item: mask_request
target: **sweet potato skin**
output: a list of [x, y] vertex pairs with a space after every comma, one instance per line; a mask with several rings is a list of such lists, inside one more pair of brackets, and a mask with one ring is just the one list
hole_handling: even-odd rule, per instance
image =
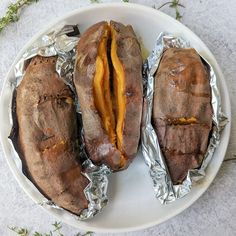
[[125, 87], [126, 107], [126, 111], [124, 119], [122, 150], [124, 151], [126, 157], [129, 157], [128, 161], [131, 161], [135, 156], [137, 152], [140, 136], [140, 128], [142, 112], [143, 95], [142, 76], [142, 59], [140, 46], [136, 36], [133, 29], [130, 25], [126, 26], [118, 22], [111, 21], [111, 26], [116, 32], [117, 54], [123, 68], [125, 76]]
[[[101, 118], [95, 106], [93, 91], [93, 81], [96, 71], [96, 58], [98, 54], [98, 47], [108, 23], [104, 21], [91, 26], [82, 36], [77, 47], [77, 53], [76, 66], [74, 76], [74, 82], [80, 103], [82, 114], [85, 140], [86, 144], [86, 149], [92, 161], [97, 164], [106, 164], [114, 170], [120, 170], [121, 168], [122, 153], [118, 150], [116, 146], [111, 143], [107, 134], [104, 129]], [[126, 162], [122, 169], [126, 168], [134, 157], [137, 151], [138, 147], [140, 132], [140, 128], [142, 108], [142, 79], [141, 75], [142, 67], [142, 61], [140, 49], [138, 42], [132, 28], [130, 26], [126, 27], [119, 23], [111, 22], [111, 26], [117, 30], [118, 56], [124, 68], [126, 79], [126, 85], [125, 92], [127, 100], [124, 126], [123, 131], [123, 144], [122, 148], [126, 158]]]
[[78, 215], [82, 210], [88, 206], [88, 203], [83, 192], [84, 188], [88, 185], [89, 181], [81, 174], [81, 166], [79, 162], [77, 139], [77, 126], [76, 113], [72, 94], [69, 88], [59, 79], [55, 69], [55, 65], [56, 57], [46, 58], [37, 56], [31, 60], [24, 77], [16, 92], [16, 112], [19, 129], [18, 134], [17, 146], [20, 152], [24, 167], [29, 178], [38, 188], [41, 192], [58, 205]]
[[98, 52], [99, 44], [101, 40], [104, 33], [107, 22], [103, 21], [96, 24], [92, 26], [84, 33], [79, 42], [77, 46], [77, 55], [74, 74], [74, 82], [79, 100], [80, 105], [82, 113], [83, 127], [86, 146], [86, 149], [89, 155], [89, 157], [94, 163], [99, 164], [103, 163], [109, 166], [113, 169], [118, 169], [120, 165], [121, 158], [121, 154], [112, 143], [110, 143], [108, 134], [105, 131], [102, 124], [102, 120], [95, 106], [94, 97], [93, 84], [93, 80], [95, 75], [96, 69], [96, 59]]
[[[209, 142], [209, 137], [212, 127], [212, 118], [211, 95], [209, 76], [207, 71], [195, 49], [182, 49], [172, 48], [165, 51], [161, 60], [159, 68], [155, 76], [155, 90], [154, 94], [152, 122], [158, 136], [159, 143], [166, 160], [171, 177], [174, 184], [181, 183], [185, 178], [189, 169], [197, 168], [201, 164]], [[190, 118], [189, 122], [185, 120]]]

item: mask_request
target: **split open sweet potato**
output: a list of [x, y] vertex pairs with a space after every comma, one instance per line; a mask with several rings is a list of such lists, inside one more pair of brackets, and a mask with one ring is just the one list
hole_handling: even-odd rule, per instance
[[165, 51], [160, 63], [159, 68], [155, 77], [155, 87], [152, 122], [158, 136], [159, 143], [167, 163], [168, 168], [173, 182], [175, 184], [181, 183], [185, 178], [189, 169], [197, 168], [201, 164], [209, 142], [209, 137], [212, 127], [212, 117], [211, 94], [209, 75], [207, 70], [202, 62], [200, 57], [194, 49], [184, 49], [172, 48]]
[[136, 154], [139, 144], [143, 94], [142, 87], [142, 59], [140, 46], [133, 30], [131, 26], [125, 26], [120, 23], [112, 21], [108, 24], [105, 20], [92, 26], [82, 35], [77, 47], [77, 55], [75, 69], [74, 81], [80, 104], [82, 113], [85, 142], [86, 142], [86, 149], [92, 161], [97, 164], [105, 164], [109, 166], [114, 170], [119, 170], [127, 167]]
[[41, 192], [58, 205], [78, 215], [82, 210], [89, 205], [83, 191], [90, 181], [81, 174], [81, 165], [79, 161], [77, 139], [78, 137], [76, 112], [72, 94], [69, 88], [58, 78], [58, 74], [55, 71], [55, 65], [56, 57], [47, 58], [38, 56], [33, 58], [27, 68], [25, 75], [16, 92], [16, 110], [18, 125], [17, 148], [21, 157], [25, 171], [30, 180], [36, 185]]

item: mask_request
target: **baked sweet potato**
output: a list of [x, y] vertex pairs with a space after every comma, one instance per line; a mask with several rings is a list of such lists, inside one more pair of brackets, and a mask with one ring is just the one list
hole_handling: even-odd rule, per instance
[[160, 63], [159, 68], [155, 76], [155, 86], [152, 121], [157, 134], [161, 149], [164, 155], [173, 183], [176, 184], [181, 183], [185, 178], [189, 169], [197, 168], [201, 164], [209, 142], [209, 137], [212, 127], [212, 117], [211, 94], [209, 75], [207, 70], [203, 64], [200, 57], [194, 49], [184, 49], [172, 48], [165, 51]]
[[32, 59], [26, 70], [25, 76], [16, 91], [16, 112], [18, 124], [18, 132], [17, 145], [24, 168], [28, 177], [37, 187], [41, 192], [58, 205], [78, 215], [88, 204], [83, 191], [89, 182], [81, 173], [81, 165], [79, 161], [77, 139], [78, 137], [76, 112], [72, 94], [69, 88], [58, 78], [58, 74], [55, 71], [55, 65], [56, 57], [46, 58], [38, 56]]
[[112, 21], [109, 24], [104, 21], [91, 26], [82, 36], [77, 47], [77, 54], [74, 78], [75, 85], [81, 107], [85, 140], [86, 144], [86, 149], [92, 161], [97, 164], [105, 164], [109, 166], [114, 170], [120, 170], [126, 168], [135, 156], [137, 152], [140, 135], [140, 128], [142, 108], [143, 93], [142, 88], [142, 59], [140, 46], [133, 30], [131, 26], [125, 26], [120, 23]]

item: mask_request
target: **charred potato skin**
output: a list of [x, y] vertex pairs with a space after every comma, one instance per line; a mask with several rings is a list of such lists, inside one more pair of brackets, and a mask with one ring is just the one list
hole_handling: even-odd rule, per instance
[[89, 182], [81, 173], [81, 166], [79, 162], [77, 139], [77, 126], [76, 113], [72, 94], [69, 88], [59, 79], [55, 69], [56, 58], [46, 58], [38, 56], [32, 59], [26, 70], [25, 76], [16, 91], [16, 111], [18, 126], [18, 132], [17, 147], [20, 153], [24, 167], [29, 178], [38, 188], [41, 192], [58, 205], [75, 214], [80, 214], [81, 211], [89, 205], [83, 191]]
[[121, 168], [120, 164], [122, 159], [120, 150], [117, 149], [115, 145], [111, 143], [107, 134], [103, 127], [101, 118], [95, 106], [93, 92], [93, 81], [96, 71], [96, 58], [98, 54], [98, 47], [108, 23], [104, 21], [91, 26], [82, 36], [77, 47], [77, 52], [76, 65], [74, 75], [74, 81], [81, 108], [83, 121], [85, 142], [86, 142], [86, 149], [91, 160], [97, 164], [105, 164], [112, 168], [111, 169], [116, 171], [127, 168], [137, 152], [140, 134], [140, 128], [142, 108], [142, 77], [141, 73], [142, 69], [142, 60], [140, 47], [133, 30], [131, 26], [124, 27], [126, 26], [116, 22], [111, 21], [111, 26], [116, 30], [117, 34], [116, 40], [118, 45], [117, 52], [119, 58], [122, 64], [126, 78], [125, 94], [127, 103], [126, 104], [126, 111], [123, 132], [123, 141], [122, 150], [126, 157], [124, 166]]
[[209, 142], [209, 137], [212, 127], [212, 117], [211, 94], [209, 74], [202, 62], [200, 57], [194, 49], [180, 49], [172, 48], [165, 51], [160, 63], [158, 70], [155, 76], [155, 90], [154, 94], [152, 122], [157, 134], [161, 149], [165, 157], [172, 180], [174, 184], [182, 183], [186, 176], [189, 169], [198, 168], [201, 164]]

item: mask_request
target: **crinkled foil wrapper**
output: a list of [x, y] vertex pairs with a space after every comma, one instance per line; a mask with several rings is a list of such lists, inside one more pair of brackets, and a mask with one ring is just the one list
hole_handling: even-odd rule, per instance
[[156, 198], [159, 199], [162, 204], [166, 204], [183, 197], [190, 192], [193, 183], [199, 180], [205, 176], [205, 171], [212, 158], [215, 149], [220, 141], [220, 134], [227, 123], [227, 118], [223, 113], [221, 107], [221, 100], [216, 75], [212, 66], [202, 57], [202, 61], [209, 70], [212, 98], [211, 102], [213, 110], [213, 125], [212, 134], [210, 138], [208, 147], [201, 166], [197, 169], [189, 170], [186, 178], [180, 185], [173, 185], [163, 156], [159, 145], [158, 138], [152, 125], [151, 121], [153, 101], [155, 74], [158, 69], [163, 53], [168, 48], [190, 48], [190, 43], [184, 39], [163, 33], [161, 33], [158, 38], [152, 52], [145, 62], [143, 67], [144, 89], [144, 106], [142, 128], [142, 134], [141, 141], [142, 151], [145, 161], [149, 168], [149, 172], [153, 182]]
[[[19, 85], [23, 78], [25, 73], [25, 69], [30, 59], [37, 55], [45, 57], [57, 56], [56, 69], [61, 79], [70, 87], [73, 92], [75, 92], [74, 86], [72, 81], [74, 68], [75, 56], [75, 48], [79, 39], [80, 33], [77, 25], [67, 25], [42, 36], [29, 48], [26, 51], [15, 67], [15, 78], [10, 82], [13, 88], [12, 91]], [[111, 172], [109, 168], [104, 165], [100, 166], [95, 166], [89, 159], [86, 154], [83, 136], [83, 131], [81, 113], [78, 101], [75, 95], [75, 99], [79, 121], [79, 134], [80, 156], [83, 161], [82, 165], [83, 175], [91, 181], [84, 190], [84, 193], [89, 203], [88, 208], [83, 210], [79, 216], [69, 213], [78, 220], [85, 220], [91, 218], [101, 211], [108, 201], [107, 194], [108, 180], [108, 176]], [[10, 113], [13, 129], [9, 138], [10, 141], [14, 148], [14, 127], [16, 129], [14, 109], [11, 109]], [[47, 208], [55, 208], [65, 212], [66, 210], [58, 206], [46, 198], [41, 202], [37, 203], [41, 205], [47, 205]], [[21, 160], [15, 149], [14, 160], [20, 172], [24, 173]], [[31, 187], [38, 191], [31, 181], [27, 178], [25, 179], [30, 182]], [[14, 91], [13, 93], [13, 103], [14, 101]]]

